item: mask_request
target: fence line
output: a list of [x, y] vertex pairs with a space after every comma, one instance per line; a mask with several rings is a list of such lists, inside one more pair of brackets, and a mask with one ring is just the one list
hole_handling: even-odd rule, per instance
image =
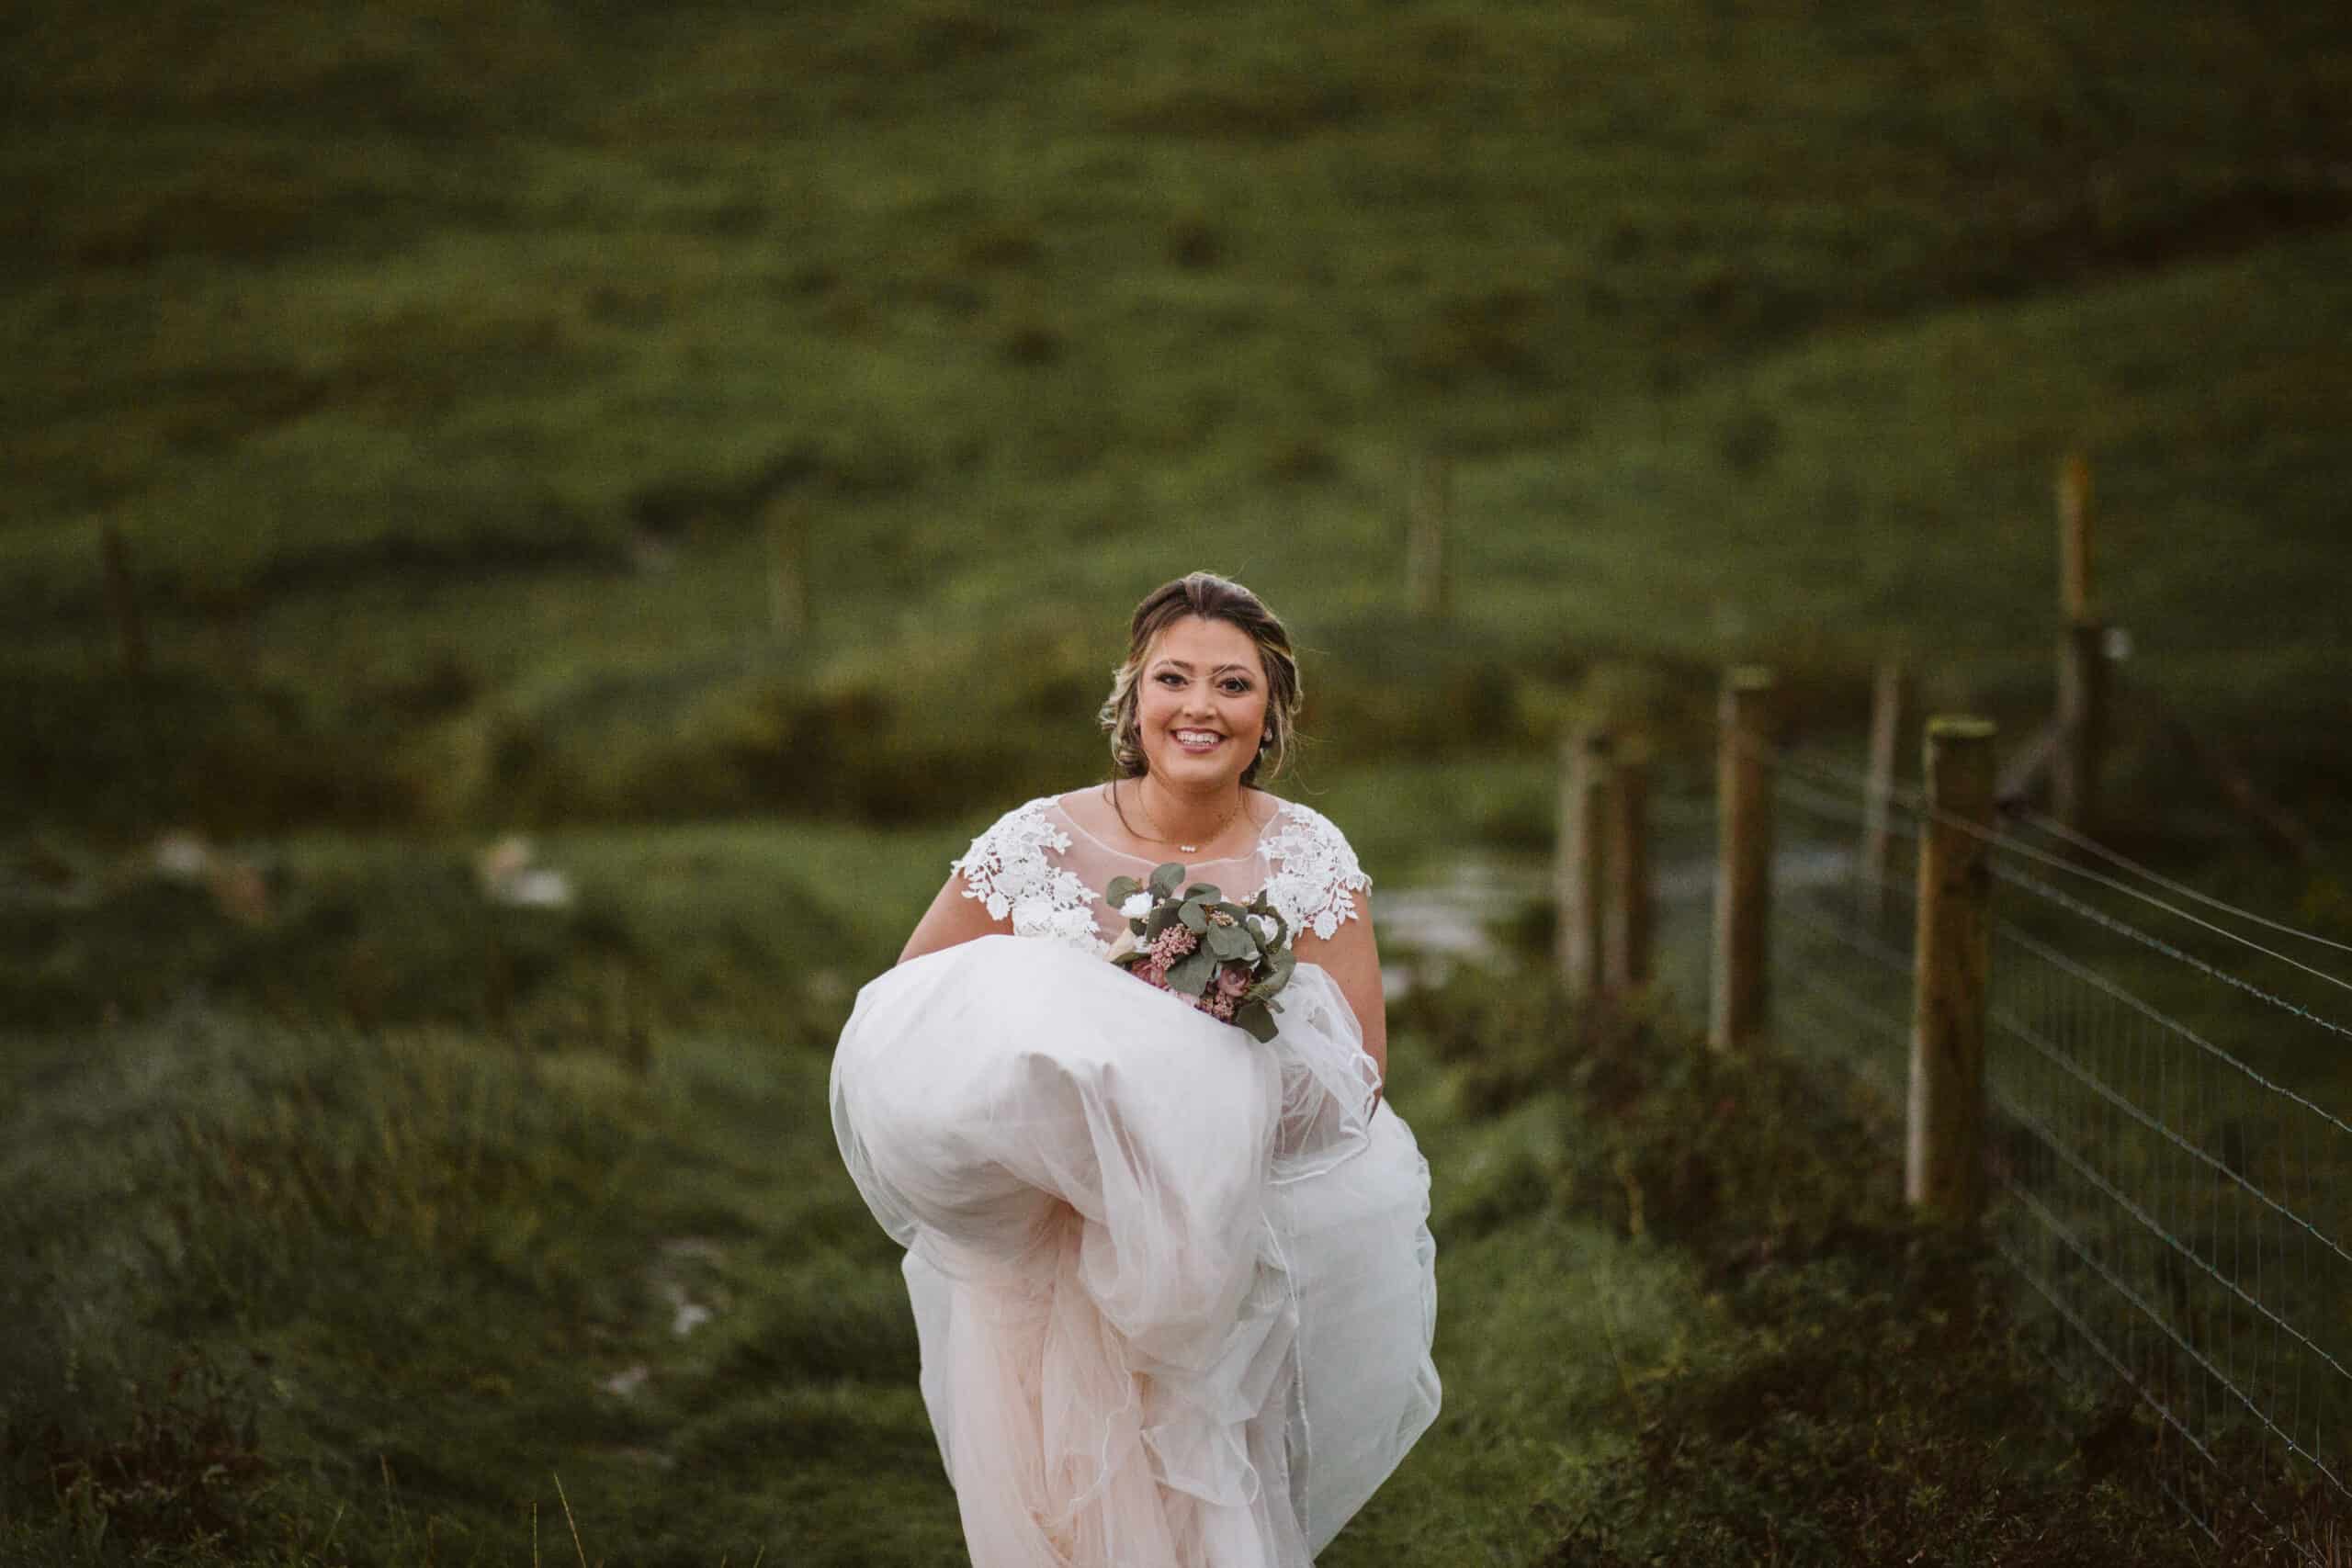
[[[1927, 821], [1934, 821], [1980, 838], [1994, 848], [2089, 881], [2163, 910], [2223, 938], [2288, 964], [2327, 984], [2352, 993], [2352, 983], [2168, 903], [2126, 883], [2031, 846], [1996, 829], [1991, 829], [1943, 810], [1916, 792], [1895, 787], [1886, 792], [1890, 803]], [[1776, 750], [1767, 753], [1768, 766], [1838, 785], [1850, 786], [1864, 781], [1798, 763]], [[2307, 932], [2294, 932], [2312, 941], [2325, 942]]]
[[[2352, 1416], [2352, 1124], [2245, 1058], [2282, 1061], [2301, 1041], [2336, 1060], [2351, 1029], [2066, 891], [2042, 871], [2085, 879], [2349, 990], [2344, 980], [2007, 831], [1952, 818], [1917, 791], [1879, 786], [1892, 831], [1917, 840], [1935, 821], [1962, 828], [1986, 844], [1995, 891], [2019, 905], [1993, 925], [1985, 1027], [1992, 1245], [2048, 1315], [2056, 1359], [2118, 1378], [2154, 1417], [2160, 1485], [2216, 1544], [2221, 1491], [2243, 1479], [2245, 1454], [2352, 1502], [2345, 1438]], [[1758, 746], [1770, 768], [1776, 858], [1785, 874], [1771, 896], [1770, 975], [1779, 1033], [1852, 1045], [1844, 1055], [1878, 1077], [1909, 1051], [1918, 969], [1909, 921], [1916, 884], [1902, 867], [1883, 877], [1862, 863], [1860, 835], [1870, 816], [1870, 780]], [[2345, 947], [2162, 878], [2068, 829], [2050, 835], [2189, 902], [2330, 948]]]
[[[2086, 1347], [2151, 1408], [2163, 1425], [2211, 1464], [2219, 1462], [2157, 1393], [2148, 1389], [2127, 1364], [2120, 1360], [2064, 1298], [2050, 1292], [2007, 1240], [1996, 1235], [1994, 1249], [2052, 1311], [2075, 1333], [2079, 1342]], [[2220, 1537], [2201, 1515], [2186, 1492], [2159, 1472], [2155, 1479], [2160, 1489], [2215, 1547], [2222, 1544]], [[2040, 1359], [2064, 1376], [2069, 1370], [2061, 1361], [2045, 1355]]]
[[2210, 978], [2240, 990], [2273, 1007], [2294, 1015], [2328, 1032], [2352, 1039], [2352, 1030], [2202, 960], [2178, 947], [2075, 897], [2024, 871], [1996, 865], [1995, 875], [2000, 880], [2027, 891], [2046, 901], [2192, 968]]
[[2336, 942], [2233, 905], [2159, 873], [2094, 840], [2053, 818], [2022, 807], [2011, 810], [2013, 818], [2076, 849], [2099, 857], [2172, 893], [2253, 923], [2338, 952], [2352, 953], [2352, 943]]

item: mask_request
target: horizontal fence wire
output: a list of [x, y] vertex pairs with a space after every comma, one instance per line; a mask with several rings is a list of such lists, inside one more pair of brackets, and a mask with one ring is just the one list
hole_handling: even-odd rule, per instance
[[2021, 807], [2012, 808], [2012, 816], [2035, 830], [2105, 862], [2139, 880], [2182, 898], [2227, 915], [2233, 919], [2296, 939], [2298, 942], [2352, 955], [2352, 944], [2319, 935], [2224, 901], [2157, 872], [2103, 845], [2055, 819]]
[[[2274, 1475], [2352, 1498], [2352, 1125], [2288, 1081], [2341, 1061], [2352, 1029], [2125, 918], [2058, 883], [2072, 868], [2045, 849], [1970, 821], [1990, 850], [1996, 893], [1987, 1010], [1986, 1068], [1995, 1247], [2026, 1287], [2021, 1299], [2045, 1326], [2039, 1349], [2070, 1371], [2102, 1383], [2119, 1380], [2149, 1413], [2157, 1483], [2211, 1542], [2225, 1512], [2259, 1506], [2248, 1483]], [[1772, 987], [1776, 1032], [1795, 1047], [1831, 1054], [1891, 1089], [1906, 1077], [1913, 1010], [1916, 878], [1919, 839], [1929, 821], [1952, 821], [1913, 790], [1885, 795], [1888, 863], [1866, 864], [1869, 781], [1819, 764], [1773, 756]]]
[[1717, 822], [1717, 804], [1711, 798], [1654, 798], [1650, 804], [1649, 828], [1668, 829], [1661, 836], [1670, 852], [1653, 862], [1651, 885], [1655, 981], [1662, 992], [1703, 1013], [1710, 982], [1710, 937], [1719, 874], [1713, 830]]
[[[1896, 786], [1886, 792], [1889, 799], [1921, 820], [1932, 819], [1986, 841], [2006, 856], [2071, 876], [2164, 914], [2244, 951], [2270, 959], [2324, 987], [2330, 1006], [2345, 1007], [2344, 996], [2352, 996], [2352, 979], [2318, 967], [2125, 881], [2019, 840], [2000, 829], [1941, 811], [1915, 790]], [[1825, 787], [1824, 794], [1845, 794], [1871, 788], [1864, 780], [1768, 750], [1764, 759], [1775, 772]], [[2352, 1028], [2327, 1022], [2317, 1012], [2300, 1008], [2212, 964], [2203, 964], [2209, 976], [2301, 1013], [2350, 1040]], [[2200, 900], [2219, 911], [2330, 948], [2341, 945], [2200, 895]], [[2104, 850], [2101, 853], [2123, 868], [2137, 864]], [[2177, 956], [2184, 956], [2176, 946], [2166, 948]], [[2013, 866], [2004, 874], [2021, 875]]]
[[1887, 829], [1892, 854], [1884, 866], [1870, 865], [1866, 841], [1868, 817], [1861, 801], [1781, 773], [1774, 777], [1774, 861], [1770, 985], [1776, 1036], [1810, 1052], [1840, 1059], [1890, 1095], [1900, 1089], [1909, 1047], [1914, 966], [1910, 936], [1917, 825], [1899, 808], [1890, 811]]

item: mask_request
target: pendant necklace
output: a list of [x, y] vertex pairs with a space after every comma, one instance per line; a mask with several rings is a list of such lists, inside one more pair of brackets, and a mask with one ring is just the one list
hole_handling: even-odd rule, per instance
[[[1201, 843], [1212, 841], [1231, 823], [1241, 808], [1241, 802], [1238, 797], [1236, 803], [1202, 840]], [[1139, 784], [1136, 792], [1138, 807], [1156, 836], [1161, 831], [1156, 818], [1144, 800], [1142, 789]], [[1155, 837], [1151, 841], [1166, 844], [1172, 843], [1183, 853], [1194, 853], [1201, 848], [1200, 843], [1181, 843], [1164, 837]]]

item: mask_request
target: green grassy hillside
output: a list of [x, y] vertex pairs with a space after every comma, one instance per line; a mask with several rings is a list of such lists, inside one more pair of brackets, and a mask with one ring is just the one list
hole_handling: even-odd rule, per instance
[[[1342, 822], [1387, 891], [1480, 841], [1530, 858], [1550, 847], [1553, 739], [1579, 716], [1638, 714], [1665, 743], [1662, 795], [1701, 776], [1716, 669], [1761, 658], [1788, 671], [1791, 716], [1831, 747], [1861, 716], [1868, 665], [1900, 655], [1936, 705], [1985, 707], [2018, 734], [2048, 708], [2056, 465], [2080, 449], [2098, 471], [2102, 608], [2133, 635], [2126, 684], [2159, 692], [2335, 844], [2352, 824], [2344, 435], [2352, 375], [2352, 29], [2327, 6], [2272, 0], [1870, 8], [1803, 0], [1343, 0], [1324, 6], [958, 3], [123, 6], [20, 0], [0, 15], [0, 1558], [40, 1564], [522, 1563], [605, 1562], [939, 1563], [960, 1538], [919, 1401], [897, 1260], [838, 1168], [822, 1108], [825, 1048], [971, 829], [1015, 799], [1100, 772], [1091, 718], [1135, 597], [1195, 566], [1242, 576], [1294, 621], [1308, 661], [1306, 795]], [[1434, 1165], [1446, 1417], [1329, 1556], [1346, 1563], [2188, 1561], [2190, 1542], [2148, 1484], [2146, 1420], [2043, 1375], [2045, 1340], [1964, 1247], [1894, 1215], [1890, 1108], [1832, 1072], [1707, 1056], [1670, 1014], [1598, 1031], [1532, 986], [1473, 974], [1396, 1010], [1396, 1096]], [[2345, 852], [2290, 886], [2132, 711], [2112, 793], [2128, 842], [2223, 893], [2341, 931], [2352, 901]], [[1401, 583], [1410, 474], [1431, 453], [1452, 462], [1453, 614], [1416, 619]], [[506, 824], [537, 824], [573, 902], [520, 908], [485, 897], [473, 856]], [[153, 833], [177, 825], [247, 840], [217, 886], [160, 872]], [[118, 538], [147, 657], [133, 678], [104, 562]], [[777, 630], [776, 561], [804, 572], [808, 624]]]
[[[554, 943], [507, 930], [518, 976], [510, 1026], [462, 1017], [470, 981], [435, 958], [476, 940], [434, 862], [312, 848], [301, 873], [345, 894], [342, 948], [289, 938], [276, 1018], [225, 973], [160, 1016], [0, 1035], [0, 1559], [29, 1568], [407, 1568], [572, 1562], [574, 1520], [586, 1561], [697, 1568], [757, 1561], [878, 1568], [959, 1562], [960, 1527], [915, 1384], [915, 1338], [893, 1247], [841, 1168], [825, 1108], [827, 1049], [849, 1000], [813, 977], [873, 973], [899, 940], [886, 919], [937, 876], [935, 837], [859, 834], [862, 899], [842, 896], [848, 839], [741, 828], [562, 839], [549, 847], [638, 949], [650, 997], [640, 1049], [599, 1025], [603, 975], [529, 963]], [[2126, 1404], [2045, 1386], [2046, 1336], [2010, 1314], [1971, 1252], [1894, 1214], [1900, 1134], [1883, 1100], [1775, 1056], [1719, 1057], [1672, 1019], [1595, 1031], [1533, 985], [1469, 973], [1395, 1010], [1394, 1099], [1432, 1164], [1444, 1415], [1324, 1559], [1329, 1563], [1750, 1562], [1770, 1551], [1856, 1566], [1939, 1547], [1945, 1562], [2188, 1564], [2195, 1557], [2139, 1463], [2152, 1431]], [[335, 1012], [337, 979], [371, 946], [383, 971], [373, 1019]]]
[[[1148, 7], [458, 7], [418, 2], [387, 9], [16, 6], [0, 28], [6, 113], [0, 319], [12, 355], [0, 545], [0, 685], [30, 724], [0, 776], [15, 808], [61, 825], [469, 822], [786, 808], [875, 819], [935, 818], [1094, 766], [1086, 719], [1135, 595], [1195, 564], [1239, 573], [1301, 623], [1329, 761], [1531, 749], [1593, 691], [1595, 660], [1660, 661], [1687, 696], [1723, 658], [1766, 656], [1837, 684], [1900, 647], [1955, 701], [2039, 704], [2051, 598], [2049, 478], [2070, 447], [2098, 464], [2111, 604], [2156, 677], [2305, 802], [2342, 793], [2341, 621], [2307, 585], [2351, 561], [2340, 499], [2352, 198], [2352, 36], [2322, 7], [2132, 3], [1893, 16], [1796, 3]], [[1403, 628], [1399, 529], [1410, 458], [1433, 448], [1457, 458], [1457, 617]], [[122, 534], [156, 669], [137, 692], [116, 671], [97, 538]], [[805, 532], [813, 628], [787, 643], [770, 629], [772, 539]]]

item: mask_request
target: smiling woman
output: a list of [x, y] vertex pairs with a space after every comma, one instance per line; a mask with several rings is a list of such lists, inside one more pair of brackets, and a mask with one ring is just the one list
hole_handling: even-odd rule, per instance
[[[1114, 779], [1009, 811], [958, 862], [894, 968], [865, 987], [835, 1056], [831, 1096], [842, 1156], [876, 1218], [902, 1246], [922, 1352], [922, 1387], [978, 1568], [1305, 1568], [1407, 1454], [1436, 1413], [1434, 1247], [1427, 1226], [1430, 1174], [1410, 1131], [1382, 1099], [1387, 1041], [1365, 877], [1344, 837], [1321, 814], [1254, 787], [1281, 768], [1300, 702], [1299, 670], [1282, 624], [1244, 587], [1196, 572], [1145, 598], [1101, 719], [1112, 740]], [[1233, 899], [1262, 896], [1297, 939], [1278, 1029], [1264, 1043], [1102, 961], [1125, 924], [1102, 890], [1173, 859]]]
[[1122, 777], [1146, 781], [1159, 771], [1163, 786], [1175, 787], [1181, 780], [1196, 793], [1218, 775], [1170, 773], [1177, 755], [1153, 742], [1170, 737], [1170, 721], [1199, 720], [1212, 734], [1252, 743], [1219, 758], [1243, 788], [1255, 784], [1260, 773], [1279, 773], [1286, 758], [1302, 694], [1295, 658], [1285, 630], [1261, 601], [1239, 585], [1207, 573], [1195, 573], [1165, 585], [1139, 604], [1131, 624], [1129, 650], [1100, 716], [1112, 737], [1114, 766]]
[[[1190, 852], [1202, 847], [1178, 839], [1212, 838], [1229, 824], [1241, 807], [1237, 789], [1255, 774], [1269, 740], [1265, 664], [1250, 636], [1229, 623], [1187, 616], [1168, 627], [1154, 642], [1141, 682], [1131, 694], [1127, 729], [1140, 753], [1135, 795], [1154, 840]], [[1161, 831], [1162, 823], [1193, 831]]]

